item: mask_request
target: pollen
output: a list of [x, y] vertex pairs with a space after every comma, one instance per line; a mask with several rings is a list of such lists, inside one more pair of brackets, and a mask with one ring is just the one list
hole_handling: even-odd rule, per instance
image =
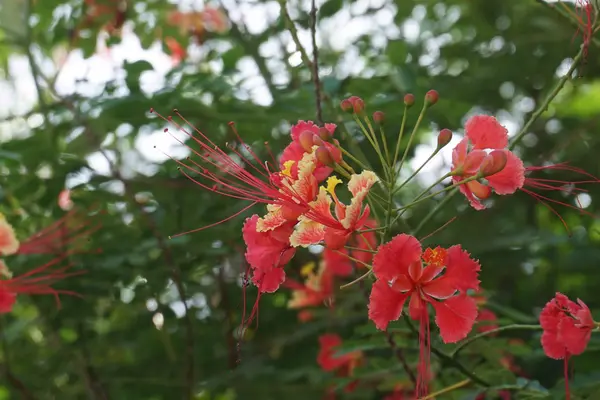
[[291, 178], [292, 177], [291, 170], [293, 166], [295, 163], [295, 161], [291, 160], [284, 162], [284, 168], [281, 172], [281, 174]]
[[439, 267], [444, 266], [446, 261], [447, 253], [446, 249], [439, 246], [434, 249], [427, 248], [423, 254], [423, 261], [427, 264], [432, 266]]
[[327, 185], [326, 189], [328, 193], [329, 193], [333, 196], [335, 196], [335, 187], [339, 184], [343, 183], [340, 179], [335, 176], [332, 176], [327, 179]]

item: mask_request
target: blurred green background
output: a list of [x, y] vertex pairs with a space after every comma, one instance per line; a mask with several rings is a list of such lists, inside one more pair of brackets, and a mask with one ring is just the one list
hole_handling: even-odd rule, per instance
[[[319, 399], [335, 377], [317, 366], [318, 335], [337, 331], [345, 340], [345, 349], [363, 349], [367, 360], [355, 373], [365, 384], [352, 394], [339, 393], [340, 398], [381, 399], [397, 384], [408, 380], [382, 335], [368, 322], [366, 305], [358, 287], [339, 294], [334, 312], [318, 309], [314, 320], [300, 324], [295, 311], [286, 309], [289, 291], [262, 296], [258, 328], [252, 327], [238, 350], [238, 327], [242, 317], [243, 217], [207, 230], [169, 240], [168, 236], [216, 222], [244, 207], [241, 203], [210, 194], [183, 177], [168, 156], [185, 157], [187, 151], [163, 131], [164, 123], [149, 113], [151, 106], [167, 116], [174, 107], [218, 144], [235, 139], [226, 124], [234, 120], [242, 138], [264, 156], [266, 140], [275, 152], [287, 145], [290, 123], [315, 119], [315, 93], [309, 68], [304, 65], [276, 1], [251, 0], [214, 2], [147, 0], [1, 0], [0, 15], [0, 207], [22, 239], [65, 214], [57, 205], [58, 193], [68, 187], [78, 208], [99, 204], [108, 212], [102, 218], [103, 229], [91, 239], [104, 253], [74, 256], [77, 266], [89, 272], [59, 285], [84, 294], [84, 299], [66, 298], [58, 311], [52, 297], [20, 297], [14, 311], [1, 317], [0, 398], [71, 399]], [[350, 117], [340, 115], [339, 101], [350, 94], [363, 97], [369, 111], [384, 110], [388, 141], [395, 143], [406, 93], [414, 93], [419, 104], [426, 90], [435, 88], [441, 96], [421, 127], [410, 167], [414, 169], [430, 154], [438, 129], [450, 128], [458, 139], [468, 116], [478, 113], [494, 114], [515, 135], [567, 69], [581, 42], [563, 7], [534, 0], [438, 1], [392, 0], [318, 0], [318, 43], [324, 119], [356, 132]], [[561, 205], [556, 207], [570, 228], [570, 234], [549, 210], [524, 193], [495, 198], [492, 209], [477, 213], [457, 195], [422, 230], [429, 233], [456, 215], [458, 219], [425, 244], [461, 244], [482, 263], [481, 283], [502, 323], [535, 323], [540, 308], [558, 291], [585, 301], [594, 313], [600, 306], [600, 221]], [[600, 48], [591, 42], [585, 66], [533, 125], [516, 151], [529, 166], [566, 161], [600, 177]], [[538, 332], [511, 332], [524, 343], [510, 348], [527, 377], [519, 378], [499, 366], [500, 350], [509, 348], [505, 334], [472, 346], [463, 363], [497, 385], [530, 385], [549, 398], [563, 398], [562, 363], [545, 358], [540, 348]], [[599, 338], [595, 336], [585, 354], [572, 360], [576, 398], [600, 398]], [[444, 173], [450, 156], [446, 151], [396, 198], [405, 202]], [[305, 49], [312, 55], [309, 21], [310, 2], [290, 1], [286, 4]], [[412, 364], [416, 363], [419, 348], [400, 322], [391, 325]], [[588, 212], [597, 213], [600, 185], [588, 185], [579, 200]], [[414, 229], [439, 200], [431, 200], [411, 209], [406, 224]], [[442, 366], [433, 387], [438, 389], [464, 379], [455, 369]], [[295, 278], [301, 265], [319, 256], [300, 251], [287, 270]], [[12, 258], [9, 265], [18, 275], [36, 263], [35, 257]], [[477, 388], [468, 386], [438, 398], [475, 399]], [[207, 18], [206, 9], [223, 9], [222, 26]], [[543, 178], [578, 180], [573, 174], [557, 171]], [[552, 198], [575, 205], [574, 196], [551, 192]], [[249, 311], [256, 296], [256, 287], [247, 288]], [[415, 122], [419, 110], [410, 110], [408, 126]], [[375, 154], [362, 145], [370, 161], [376, 162]], [[533, 395], [514, 393], [516, 399]]]

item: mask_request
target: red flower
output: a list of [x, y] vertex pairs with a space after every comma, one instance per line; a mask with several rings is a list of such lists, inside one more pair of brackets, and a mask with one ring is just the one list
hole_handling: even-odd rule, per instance
[[[354, 266], [358, 268], [365, 268], [365, 264], [370, 264], [373, 257], [372, 251], [377, 248], [377, 238], [374, 230], [362, 233], [356, 232], [349, 237], [348, 244], [355, 248], [351, 250], [343, 248], [335, 250], [326, 247], [323, 252], [323, 258], [328, 268], [335, 275], [344, 277], [352, 274]], [[369, 229], [377, 227], [376, 221], [369, 219], [363, 226], [364, 229]], [[348, 257], [348, 255], [361, 262], [355, 262]]]
[[247, 250], [245, 256], [252, 270], [252, 281], [258, 287], [260, 292], [275, 292], [285, 280], [285, 272], [283, 268], [290, 260], [294, 256], [296, 249], [290, 246], [289, 241], [289, 237], [293, 229], [293, 223], [288, 223], [266, 232], [258, 232], [256, 228], [259, 219], [258, 215], [254, 215], [247, 219], [242, 230], [244, 240], [247, 246]]
[[[324, 334], [319, 337], [320, 350], [317, 357], [317, 362], [324, 371], [335, 371], [338, 376], [343, 377], [348, 377], [352, 376], [353, 370], [362, 361], [363, 355], [361, 351], [355, 351], [339, 356], [334, 356], [336, 352], [335, 348], [342, 344], [342, 339], [336, 334]], [[345, 391], [349, 392], [354, 390], [359, 382], [357, 381], [353, 381], [346, 386]]]
[[477, 290], [479, 286], [478, 274], [480, 269], [479, 263], [471, 258], [469, 254], [458, 245], [445, 249], [441, 248], [422, 250], [421, 245], [415, 237], [400, 233], [389, 242], [379, 247], [373, 261], [373, 271], [377, 279], [372, 288], [369, 305], [369, 317], [379, 329], [385, 330], [389, 322], [398, 319], [401, 315], [404, 304], [410, 298], [408, 312], [411, 318], [420, 322], [420, 337], [421, 359], [419, 366], [419, 379], [417, 390], [419, 396], [424, 395], [427, 390], [425, 382], [429, 373], [428, 360], [429, 355], [425, 348], [429, 341], [429, 326], [428, 303], [434, 308], [436, 317], [435, 321], [440, 330], [440, 334], [444, 343], [453, 343], [465, 338], [471, 330], [477, 316], [477, 307], [474, 299], [465, 293], [470, 289]]
[[[493, 116], [477, 115], [469, 119], [465, 125], [465, 131], [466, 137], [453, 149], [452, 177], [454, 184], [458, 182], [485, 172], [487, 185], [475, 180], [460, 185], [459, 189], [467, 198], [474, 209], [481, 210], [486, 206], [480, 202], [489, 197], [493, 191], [500, 195], [508, 195], [520, 190], [535, 198], [547, 207], [560, 218], [560, 216], [548, 203], [558, 204], [590, 214], [578, 207], [542, 195], [532, 190], [557, 191], [567, 192], [584, 190], [578, 188], [573, 188], [573, 184], [600, 183], [599, 179], [580, 169], [569, 166], [565, 163], [525, 168], [521, 160], [513, 153], [506, 149], [508, 142], [508, 132]], [[525, 175], [541, 170], [561, 170], [573, 172], [586, 176], [588, 180], [568, 182], [554, 179], [534, 178]], [[489, 155], [485, 149], [492, 150]]]
[[[503, 195], [511, 194], [523, 186], [525, 169], [521, 160], [513, 153], [505, 149], [508, 144], [508, 136], [507, 131], [493, 116], [477, 115], [469, 119], [465, 126], [465, 138], [454, 148], [452, 156], [452, 167], [453, 175], [452, 179], [455, 184], [463, 180], [477, 175], [480, 171], [482, 164], [489, 156], [484, 149], [501, 150], [506, 156], [506, 165], [497, 173], [487, 176], [488, 185], [483, 184], [476, 180], [460, 185], [459, 189], [467, 198], [473, 208], [480, 210], [485, 208], [480, 200], [488, 198], [491, 194], [491, 188], [498, 194]], [[469, 151], [469, 144], [473, 146]]]
[[[353, 234], [364, 227], [369, 222], [370, 209], [368, 203], [363, 209], [363, 203], [371, 188], [379, 179], [373, 172], [365, 170], [359, 174], [353, 174], [348, 183], [348, 189], [353, 197], [349, 205], [342, 204], [338, 199], [335, 193], [335, 187], [343, 181], [334, 176], [330, 177], [327, 182], [327, 188], [321, 186], [317, 197], [310, 205], [311, 211], [299, 218], [299, 223], [290, 239], [294, 247], [300, 246], [304, 247], [325, 242], [326, 247], [334, 250], [342, 248]], [[331, 213], [331, 203], [335, 203], [335, 218]]]
[[498, 328], [499, 326], [498, 324], [493, 322], [497, 321], [497, 317], [495, 313], [490, 310], [484, 308], [479, 311], [476, 321], [480, 323], [477, 328], [477, 331], [481, 333], [486, 332], [492, 331]]
[[589, 308], [579, 298], [576, 303], [570, 300], [563, 294], [557, 292], [554, 298], [546, 304], [540, 315], [540, 321], [543, 331], [541, 342], [544, 351], [547, 356], [554, 359], [564, 359], [565, 369], [565, 382], [567, 395], [567, 399], [569, 398], [568, 379], [568, 360], [571, 355], [580, 355], [586, 348], [591, 336], [592, 330], [596, 328], [598, 324], [594, 322]]
[[309, 263], [302, 268], [302, 274], [307, 277], [304, 284], [291, 280], [286, 281], [286, 286], [292, 289], [292, 297], [288, 303], [288, 307], [295, 309], [321, 305], [326, 302], [330, 302], [333, 294], [333, 282], [334, 276], [330, 270], [326, 267], [325, 263], [321, 263], [320, 267], [316, 274], [314, 272], [314, 263]]

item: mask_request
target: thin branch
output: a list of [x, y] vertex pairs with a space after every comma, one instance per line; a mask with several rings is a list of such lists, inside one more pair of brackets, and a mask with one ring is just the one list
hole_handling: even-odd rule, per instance
[[317, 120], [321, 125], [323, 124], [322, 111], [321, 84], [319, 76], [319, 72], [318, 53], [318, 49], [316, 39], [317, 10], [316, 5], [316, 0], [312, 0], [311, 5], [310, 18], [311, 16], [311, 34], [313, 50], [312, 75], [313, 80], [315, 88], [316, 114]]
[[297, 49], [300, 53], [302, 59], [304, 63], [311, 71], [313, 70], [312, 63], [306, 51], [302, 45], [300, 41], [297, 29], [287, 9], [287, 2], [284, 0], [280, 0], [281, 14], [286, 23]]

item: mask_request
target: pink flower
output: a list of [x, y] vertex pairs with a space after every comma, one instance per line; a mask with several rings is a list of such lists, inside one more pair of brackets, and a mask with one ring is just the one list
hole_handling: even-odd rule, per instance
[[507, 131], [493, 116], [477, 115], [469, 119], [465, 126], [466, 137], [454, 148], [452, 156], [452, 167], [453, 175], [452, 179], [455, 184], [463, 180], [478, 175], [483, 162], [489, 157], [485, 149], [499, 150], [506, 155], [506, 165], [498, 172], [486, 177], [488, 184], [486, 185], [476, 180], [460, 185], [459, 189], [467, 198], [473, 208], [480, 210], [486, 207], [479, 201], [489, 197], [493, 188], [497, 194], [504, 195], [511, 194], [523, 186], [525, 169], [521, 160], [513, 153], [505, 149], [508, 144], [508, 136]]
[[480, 263], [470, 258], [469, 254], [458, 245], [445, 249], [439, 247], [422, 251], [421, 245], [415, 237], [400, 233], [389, 242], [379, 247], [373, 261], [373, 271], [377, 279], [371, 290], [369, 305], [369, 318], [374, 322], [378, 329], [385, 330], [389, 322], [397, 319], [401, 316], [404, 304], [409, 300], [408, 313], [411, 319], [420, 321], [420, 336], [421, 358], [419, 365], [419, 379], [416, 392], [420, 396], [427, 393], [426, 381], [429, 371], [428, 353], [426, 349], [429, 342], [429, 326], [428, 305], [432, 305], [436, 316], [435, 321], [440, 330], [440, 334], [444, 343], [453, 343], [465, 338], [472, 328], [477, 316], [477, 307], [474, 299], [465, 293], [470, 289], [477, 290], [479, 286], [478, 274], [480, 270]]
[[65, 211], [68, 211], [72, 209], [74, 204], [70, 196], [70, 190], [66, 189], [64, 189], [59, 193], [58, 200], [58, 204], [61, 209]]
[[578, 355], [584, 352], [591, 337], [592, 330], [596, 328], [598, 324], [594, 322], [589, 308], [579, 298], [576, 303], [570, 300], [563, 294], [557, 292], [554, 298], [546, 304], [540, 315], [540, 321], [543, 331], [541, 342], [544, 351], [547, 356], [554, 359], [564, 359], [565, 369], [565, 386], [567, 399], [570, 398], [568, 383], [568, 360], [571, 355]]
[[289, 237], [293, 229], [293, 223], [288, 223], [266, 232], [261, 232], [257, 231], [256, 226], [259, 218], [258, 215], [254, 215], [247, 219], [242, 230], [244, 241], [246, 243], [247, 249], [245, 256], [252, 269], [252, 281], [258, 287], [260, 292], [274, 292], [279, 288], [280, 284], [284, 282], [286, 274], [283, 268], [290, 260], [294, 255], [296, 249], [290, 246], [289, 241]]
[[[560, 215], [553, 209], [549, 203], [558, 204], [592, 215], [580, 208], [551, 198], [541, 194], [537, 191], [562, 191], [567, 193], [584, 190], [573, 186], [577, 184], [600, 183], [600, 179], [578, 168], [572, 167], [565, 163], [554, 164], [545, 166], [524, 167], [523, 162], [513, 153], [507, 149], [508, 141], [508, 132], [493, 116], [477, 115], [470, 118], [465, 125], [465, 131], [466, 137], [454, 148], [452, 158], [452, 179], [455, 184], [468, 178], [484, 174], [488, 184], [475, 180], [460, 185], [459, 189], [468, 199], [472, 207], [480, 211], [486, 206], [480, 201], [489, 198], [493, 190], [496, 194], [503, 195], [513, 194], [516, 190], [520, 190], [533, 197], [547, 207], [566, 224]], [[560, 170], [573, 172], [586, 177], [586, 180], [574, 181], [564, 181], [553, 179], [531, 177], [530, 174], [543, 170]], [[486, 150], [493, 150], [489, 154]]]

